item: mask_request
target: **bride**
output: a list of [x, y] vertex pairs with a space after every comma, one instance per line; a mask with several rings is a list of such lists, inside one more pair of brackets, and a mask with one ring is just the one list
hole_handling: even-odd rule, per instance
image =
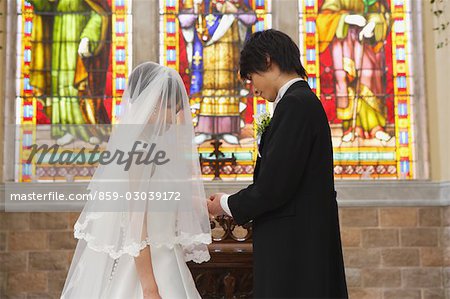
[[[181, 78], [175, 70], [148, 61], [136, 67], [131, 74], [120, 105], [118, 123], [114, 125], [104, 154], [100, 154], [99, 165], [88, 186], [92, 199], [87, 202], [74, 227], [74, 237], [79, 239], [61, 296], [65, 299], [116, 298], [156, 299], [201, 298], [186, 263], [190, 261], [201, 263], [211, 259], [206, 245], [211, 243], [211, 231], [196, 146], [193, 142], [194, 134], [188, 97]], [[112, 156], [119, 160], [110, 159], [107, 164], [101, 161]], [[124, 160], [124, 154], [131, 156]]]

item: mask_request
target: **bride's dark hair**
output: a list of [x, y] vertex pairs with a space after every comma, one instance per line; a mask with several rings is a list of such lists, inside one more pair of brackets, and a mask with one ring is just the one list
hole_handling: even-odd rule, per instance
[[[137, 95], [141, 94], [145, 88], [149, 85], [158, 73], [159, 68], [163, 69], [164, 67], [158, 64], [151, 62], [146, 62], [148, 63], [143, 63], [134, 68], [130, 75], [128, 79], [128, 87], [130, 95], [133, 95], [138, 87], [139, 83], [139, 89]], [[176, 113], [183, 109], [183, 100], [182, 89], [183, 87], [181, 78], [176, 78], [176, 76], [180, 76], [175, 72], [177, 71], [168, 70], [167, 74], [167, 81], [163, 83], [171, 86], [167, 90], [174, 93], [168, 97], [171, 98], [175, 97], [176, 109]], [[172, 101], [166, 102], [167, 108], [171, 108], [172, 104]]]
[[134, 68], [130, 75], [128, 79], [128, 88], [131, 97], [135, 92], [138, 84], [139, 86], [138, 95], [148, 86], [155, 77], [157, 73], [156, 70], [162, 66], [158, 64], [151, 62], [147, 62], [139, 65]]

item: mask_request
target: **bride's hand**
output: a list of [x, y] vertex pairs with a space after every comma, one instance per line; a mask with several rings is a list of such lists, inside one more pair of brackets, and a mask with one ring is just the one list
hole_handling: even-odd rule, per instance
[[143, 299], [162, 299], [161, 296], [160, 296], [158, 291], [147, 291], [149, 292], [144, 292], [144, 294]]

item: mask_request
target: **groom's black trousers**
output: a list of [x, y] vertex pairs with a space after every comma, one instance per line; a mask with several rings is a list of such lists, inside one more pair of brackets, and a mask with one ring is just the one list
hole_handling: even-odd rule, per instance
[[[314, 233], [311, 229], [311, 236], [300, 239], [296, 238], [301, 234], [301, 225], [306, 225], [307, 219], [303, 222], [294, 216], [285, 216], [266, 220], [262, 219], [253, 222], [254, 291], [254, 298], [348, 298], [345, 279], [344, 266], [342, 262], [342, 254], [336, 244], [341, 244], [337, 238], [338, 234], [335, 230], [336, 226], [330, 223], [328, 228], [323, 227], [320, 232]], [[336, 205], [330, 205], [328, 212], [331, 222], [338, 221], [332, 216], [337, 212]], [[309, 256], [321, 256], [321, 258], [304, 258]]]

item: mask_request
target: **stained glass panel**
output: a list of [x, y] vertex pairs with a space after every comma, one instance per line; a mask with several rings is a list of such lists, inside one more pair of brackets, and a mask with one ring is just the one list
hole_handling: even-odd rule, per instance
[[196, 135], [195, 140], [198, 146], [204, 179], [221, 179], [226, 180], [251, 179], [257, 155], [254, 115], [265, 112], [268, 107], [265, 101], [261, 98], [254, 97], [250, 85], [243, 84], [238, 77], [238, 68], [239, 54], [245, 40], [253, 32], [271, 28], [271, 0], [160, 0], [160, 63], [176, 69], [182, 77], [190, 97]]
[[415, 177], [413, 105], [412, 82], [410, 67], [411, 63], [410, 26], [411, 19], [410, 0], [299, 0], [300, 42], [303, 63], [308, 73], [310, 84], [322, 102], [330, 122], [334, 149], [335, 177], [345, 179], [411, 179]]
[[[82, 125], [110, 124], [115, 122], [117, 111], [125, 85], [129, 67], [131, 63], [131, 0], [62, 0], [58, 1], [40, 0], [17, 0], [18, 33], [17, 38], [17, 69], [16, 124], [21, 125], [16, 135], [16, 144], [18, 151], [16, 158], [16, 182], [68, 180], [88, 180], [96, 168], [92, 165], [51, 165], [44, 163], [37, 164], [33, 161], [28, 161], [31, 145], [42, 142], [41, 132], [48, 131], [46, 137], [69, 150], [76, 150], [82, 142], [94, 145], [104, 141], [97, 138], [102, 132], [88, 132]], [[75, 128], [63, 125], [81, 125]]]

